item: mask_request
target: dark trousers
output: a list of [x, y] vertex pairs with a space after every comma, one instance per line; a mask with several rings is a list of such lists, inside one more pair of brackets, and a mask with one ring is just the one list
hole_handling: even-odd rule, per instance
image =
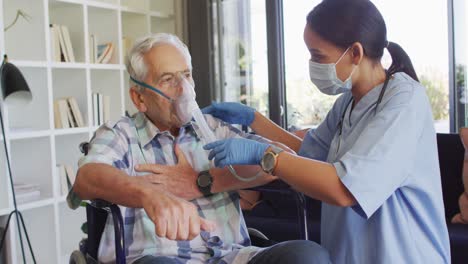
[[248, 264], [280, 264], [285, 263], [290, 264], [329, 264], [331, 261], [328, 252], [318, 244], [312, 241], [302, 240], [296, 240], [292, 241], [285, 241], [272, 246], [258, 253]]
[[[284, 263], [289, 264], [329, 264], [331, 261], [328, 252], [318, 244], [312, 241], [300, 240], [293, 241], [287, 241], [279, 243], [264, 250], [259, 253], [248, 262], [248, 264], [280, 264]], [[178, 260], [167, 257], [146, 256], [134, 262], [137, 264], [176, 264], [180, 263]], [[219, 263], [225, 263], [222, 259]]]

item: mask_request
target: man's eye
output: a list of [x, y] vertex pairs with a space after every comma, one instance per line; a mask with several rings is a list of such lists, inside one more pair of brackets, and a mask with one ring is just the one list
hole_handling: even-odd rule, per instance
[[192, 76], [193, 75], [189, 72], [186, 72], [185, 75], [186, 78], [191, 78]]
[[171, 82], [173, 78], [174, 77], [166, 77], [160, 80], [163, 82]]

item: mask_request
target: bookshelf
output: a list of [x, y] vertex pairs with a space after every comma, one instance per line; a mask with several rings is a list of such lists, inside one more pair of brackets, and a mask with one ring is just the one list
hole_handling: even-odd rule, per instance
[[[110, 97], [110, 120], [116, 120], [128, 110], [131, 114], [136, 112], [128, 97], [128, 75], [125, 71], [124, 60], [125, 48], [134, 40], [149, 33], [164, 32], [173, 33], [182, 38], [182, 0], [0, 0], [0, 29], [13, 21], [17, 10], [21, 9], [31, 17], [29, 22], [21, 18], [12, 28], [5, 32], [0, 31], [0, 54], [8, 54], [9, 58], [23, 73], [32, 91], [33, 101], [27, 105], [1, 104], [6, 126], [6, 140], [0, 135], [0, 144], [4, 139], [9, 147], [14, 179], [15, 183], [32, 183], [40, 187], [40, 198], [18, 204], [22, 211], [38, 263], [68, 263], [69, 254], [78, 247], [78, 243], [84, 235], [80, 228], [85, 219], [85, 210], [81, 208], [75, 211], [68, 209], [65, 198], [60, 189], [60, 179], [56, 164], [69, 164], [76, 173], [78, 160], [81, 155], [78, 148], [79, 143], [90, 139], [97, 127], [93, 125], [92, 94], [96, 92]], [[54, 121], [54, 100], [71, 96], [75, 98], [85, 123], [85, 127], [63, 128], [56, 128]], [[50, 24], [64, 25], [68, 28], [75, 62], [61, 62], [54, 59], [53, 35], [49, 27]], [[3, 146], [0, 155], [0, 227], [4, 227], [8, 216], [13, 206]], [[15, 221], [11, 221], [7, 236], [6, 253], [6, 263], [22, 263]], [[92, 49], [91, 34], [97, 36], [97, 44], [112, 42], [114, 48], [112, 57], [106, 64], [92, 63], [91, 54]], [[32, 262], [28, 253], [27, 261]]]

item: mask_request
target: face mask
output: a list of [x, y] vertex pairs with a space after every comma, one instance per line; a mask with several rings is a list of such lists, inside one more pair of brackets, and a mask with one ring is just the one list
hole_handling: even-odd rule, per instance
[[335, 95], [349, 91], [352, 87], [352, 81], [351, 77], [357, 67], [355, 66], [350, 75], [344, 82], [339, 79], [336, 72], [336, 66], [339, 62], [342, 59], [349, 49], [349, 47], [341, 56], [336, 63], [326, 64], [317, 63], [310, 60], [309, 63], [309, 72], [310, 78], [312, 82], [322, 93], [330, 95]]
[[179, 83], [182, 87], [182, 94], [175, 99], [168, 96], [159, 89], [148, 84], [147, 83], [138, 81], [132, 77], [129, 78], [137, 84], [143, 87], [151, 90], [155, 92], [171, 102], [176, 112], [177, 116], [180, 121], [182, 125], [188, 123], [192, 118], [192, 113], [195, 108], [199, 108], [195, 100], [196, 96], [194, 89], [194, 85], [185, 78], [186, 77], [181, 76], [180, 79], [180, 83]]
[[197, 102], [195, 101], [196, 95], [195, 90], [194, 92], [194, 87], [191, 82], [190, 82], [185, 78], [181, 78], [181, 85], [183, 90], [181, 95], [175, 100], [174, 104], [176, 111], [178, 117], [182, 124], [185, 124], [191, 121], [194, 110], [199, 108]]

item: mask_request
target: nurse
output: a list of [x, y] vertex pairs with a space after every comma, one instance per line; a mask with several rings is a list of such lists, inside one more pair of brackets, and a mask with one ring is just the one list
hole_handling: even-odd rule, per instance
[[[238, 164], [260, 164], [264, 170], [277, 176], [297, 190], [322, 201], [321, 243], [330, 252], [332, 263], [450, 263], [449, 239], [445, 221], [435, 133], [430, 105], [424, 87], [419, 83], [409, 58], [400, 46], [387, 40], [385, 22], [376, 7], [369, 0], [324, 0], [309, 13], [304, 31], [304, 41], [310, 52], [310, 79], [321, 92], [328, 94], [341, 94], [324, 120], [316, 129], [310, 130], [303, 140], [282, 129], [253, 109], [238, 103], [215, 103], [208, 107], [205, 112], [232, 124], [248, 125], [259, 135], [285, 144], [298, 153], [297, 155], [284, 152], [273, 146], [245, 139], [226, 139], [209, 144], [204, 147], [211, 150], [209, 158], [219, 167]], [[385, 48], [392, 57], [392, 66], [387, 71], [380, 63]]]

